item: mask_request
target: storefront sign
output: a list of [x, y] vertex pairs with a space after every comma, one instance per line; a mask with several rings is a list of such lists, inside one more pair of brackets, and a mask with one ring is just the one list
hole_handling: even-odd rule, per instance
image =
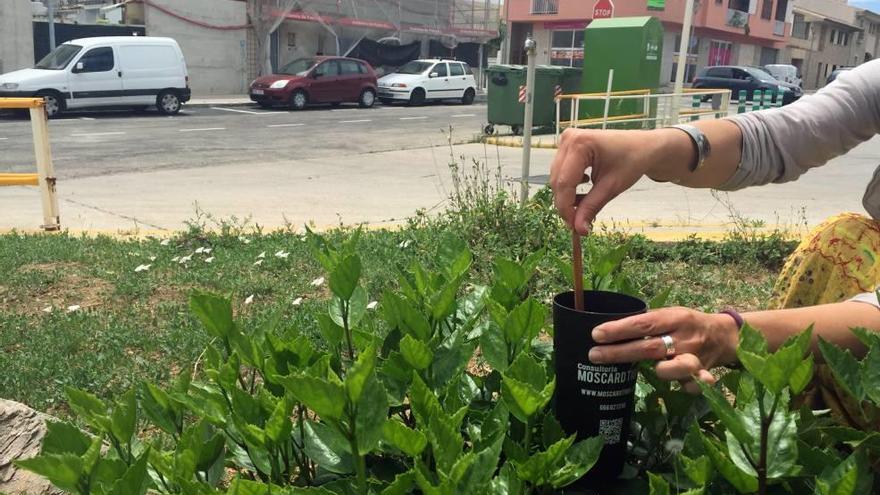
[[581, 30], [586, 28], [587, 22], [585, 21], [556, 21], [552, 22], [543, 22], [544, 29], [549, 30]]

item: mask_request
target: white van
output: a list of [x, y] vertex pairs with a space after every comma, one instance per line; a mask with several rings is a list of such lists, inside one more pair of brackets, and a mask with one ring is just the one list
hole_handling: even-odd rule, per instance
[[191, 96], [187, 69], [182, 52], [174, 39], [160, 37], [97, 37], [72, 40], [60, 45], [33, 67], [0, 75], [0, 97], [43, 97], [46, 101], [46, 112], [53, 117], [68, 109], [109, 106], [127, 106], [139, 108], [155, 105], [161, 114], [174, 115]]
[[775, 78], [781, 81], [796, 85], [797, 86], [802, 87], [802, 79], [798, 69], [795, 66], [787, 64], [770, 64], [763, 67], [768, 72]]

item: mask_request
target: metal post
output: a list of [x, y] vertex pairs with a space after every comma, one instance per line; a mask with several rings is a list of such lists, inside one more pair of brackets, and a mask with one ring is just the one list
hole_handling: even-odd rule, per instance
[[558, 97], [555, 98], [556, 108], [556, 126], [555, 141], [554, 141], [558, 146], [560, 130], [561, 110], [561, 99]]
[[602, 129], [605, 130], [607, 126], [607, 121], [609, 113], [610, 107], [610, 99], [612, 91], [613, 82], [614, 74], [614, 69], [610, 69], [608, 75], [607, 88], [605, 98], [604, 112], [603, 113]]
[[536, 53], [536, 43], [530, 36], [525, 43], [525, 47], [528, 59], [526, 89], [526, 98], [524, 114], [523, 133], [523, 152], [521, 186], [521, 196], [520, 200], [522, 205], [526, 204], [529, 194], [529, 187], [528, 183], [530, 163], [531, 140], [533, 119], [534, 95], [535, 75]]
[[677, 100], [683, 91], [683, 87], [691, 34], [692, 23], [694, 7], [694, 0], [687, 0], [685, 8], [684, 18], [683, 22], [677, 69], [676, 74], [676, 79], [673, 92], [675, 96], [673, 98], [672, 120], [677, 124], [679, 120], [679, 110], [680, 102]]
[[48, 123], [44, 105], [30, 109], [30, 117], [32, 128], [35, 154], [38, 176], [38, 186], [40, 191], [44, 221], [42, 227], [45, 231], [55, 231], [60, 230], [60, 218], [55, 186], [55, 177], [48, 135]]
[[50, 52], [56, 48], [55, 32], [54, 19], [54, 4], [55, 0], [47, 0], [47, 10], [48, 24], [49, 38]]
[[484, 44], [480, 42], [478, 49], [478, 59], [479, 77], [478, 86], [480, 90], [485, 90], [484, 79], [485, 74], [484, 71], [483, 57], [484, 49]]

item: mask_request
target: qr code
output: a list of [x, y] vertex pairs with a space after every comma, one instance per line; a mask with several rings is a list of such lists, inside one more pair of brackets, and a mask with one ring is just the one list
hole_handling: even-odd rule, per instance
[[622, 430], [623, 418], [619, 418], [615, 419], [602, 419], [599, 423], [599, 434], [604, 437], [606, 444], [615, 444], [620, 442]]

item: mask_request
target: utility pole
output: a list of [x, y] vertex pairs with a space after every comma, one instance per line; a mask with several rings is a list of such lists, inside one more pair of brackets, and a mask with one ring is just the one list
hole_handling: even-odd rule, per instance
[[678, 100], [683, 91], [683, 87], [689, 49], [694, 7], [694, 0], [687, 0], [686, 3], [679, 49], [679, 55], [677, 65], [675, 85], [674, 83], [672, 118], [673, 124], [678, 124], [680, 101]]
[[50, 52], [56, 48], [55, 32], [54, 19], [54, 4], [55, 0], [47, 0], [47, 10], [48, 24], [49, 38]]
[[524, 113], [523, 134], [523, 151], [522, 166], [521, 189], [521, 196], [520, 201], [523, 206], [527, 203], [529, 195], [529, 183], [528, 183], [530, 164], [530, 153], [533, 118], [534, 96], [536, 53], [536, 41], [529, 36], [525, 43], [525, 49], [527, 53], [528, 61], [526, 83], [526, 97]]
[[502, 40], [501, 61], [504, 64], [510, 64], [510, 54], [511, 46], [510, 41], [512, 28], [512, 24], [509, 20], [509, 4], [511, 0], [503, 0], [504, 4], [504, 22], [505, 28], [504, 39]]

